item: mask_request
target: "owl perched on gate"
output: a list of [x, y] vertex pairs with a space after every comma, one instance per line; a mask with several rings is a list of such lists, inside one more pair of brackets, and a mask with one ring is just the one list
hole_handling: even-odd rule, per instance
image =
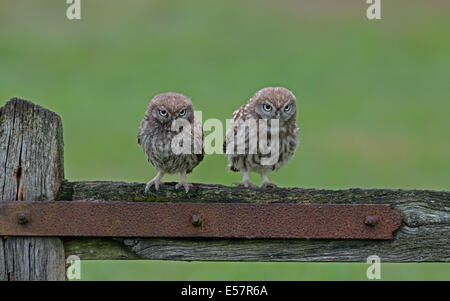
[[[204, 159], [203, 140], [203, 131], [201, 123], [194, 117], [194, 109], [191, 100], [187, 97], [178, 93], [169, 92], [157, 95], [149, 102], [144, 118], [140, 124], [138, 135], [138, 144], [141, 145], [149, 161], [158, 171], [157, 175], [146, 186], [145, 192], [148, 193], [152, 185], [157, 191], [162, 184], [161, 179], [165, 173], [169, 174], [180, 173], [180, 182], [174, 187], [177, 189], [184, 186], [186, 194], [193, 185], [186, 182], [186, 174], [190, 173]], [[175, 147], [184, 147], [184, 151], [177, 150]]]
[[278, 169], [291, 160], [298, 145], [298, 128], [296, 122], [297, 105], [296, 98], [292, 92], [282, 87], [267, 87], [257, 91], [249, 101], [234, 112], [231, 126], [227, 132], [224, 144], [224, 150], [228, 157], [228, 166], [229, 170], [242, 173], [242, 182], [233, 184], [254, 188], [258, 187], [250, 182], [249, 173], [254, 172], [260, 173], [262, 178], [262, 188], [273, 188], [277, 186], [269, 181], [267, 174]]

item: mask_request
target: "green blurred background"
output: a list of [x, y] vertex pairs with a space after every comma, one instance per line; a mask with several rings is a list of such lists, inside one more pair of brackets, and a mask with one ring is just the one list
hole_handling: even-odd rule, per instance
[[[73, 180], [112, 180], [146, 182], [156, 173], [136, 143], [137, 128], [148, 102], [155, 94], [168, 91], [181, 92], [191, 97], [196, 109], [203, 111], [203, 118], [218, 118], [224, 121], [259, 88], [271, 85], [282, 85], [292, 90], [298, 98], [301, 144], [293, 161], [270, 178], [279, 185], [313, 188], [395, 188], [448, 190], [450, 181], [450, 38], [450, 2], [441, 0], [412, 0], [382, 1], [382, 20], [368, 21], [365, 12], [368, 6], [363, 0], [271, 1], [267, 0], [187, 1], [138, 1], [98, 0], [82, 1], [82, 21], [67, 21], [65, 1], [0, 1], [0, 105], [15, 95], [30, 100], [61, 114], [64, 126], [66, 179]], [[155, 280], [330, 280], [365, 279], [366, 264], [165, 262], [151, 261], [82, 261], [82, 276], [84, 280], [150, 279]], [[387, 280], [400, 279], [450, 280], [449, 264], [385, 264], [382, 277]], [[194, 182], [229, 184], [239, 179], [239, 175], [227, 173], [225, 156], [211, 155], [188, 178]], [[175, 175], [164, 180], [178, 180]], [[259, 176], [252, 180], [259, 184]]]

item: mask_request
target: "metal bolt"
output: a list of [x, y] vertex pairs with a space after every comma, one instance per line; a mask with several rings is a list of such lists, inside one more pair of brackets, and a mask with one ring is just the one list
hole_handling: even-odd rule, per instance
[[366, 216], [364, 222], [367, 226], [371, 226], [372, 227], [376, 225], [378, 221], [376, 217], [372, 216]]
[[196, 214], [194, 214], [193, 216], [192, 214], [191, 220], [192, 224], [194, 227], [198, 227], [202, 225], [202, 221], [200, 215]]
[[26, 214], [27, 213], [20, 212], [22, 213], [18, 213], [17, 217], [18, 219], [18, 223], [21, 224], [26, 224], [28, 222], [28, 218]]

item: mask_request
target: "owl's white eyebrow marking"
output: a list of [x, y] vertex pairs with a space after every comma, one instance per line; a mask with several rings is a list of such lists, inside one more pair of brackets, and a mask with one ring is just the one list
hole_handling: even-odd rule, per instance
[[266, 104], [268, 104], [272, 106], [273, 107], [275, 107], [270, 101], [266, 99], [267, 100], [264, 100]]

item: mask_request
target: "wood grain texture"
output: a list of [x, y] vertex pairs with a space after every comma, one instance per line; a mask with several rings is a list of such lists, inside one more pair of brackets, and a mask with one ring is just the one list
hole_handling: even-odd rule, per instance
[[63, 238], [63, 241], [67, 257], [71, 255], [76, 255], [83, 259], [109, 260], [132, 259], [142, 259], [140, 256], [133, 252], [133, 250], [129, 248], [124, 244], [122, 239], [100, 238], [95, 238], [95, 239], [83, 237], [84, 238]]
[[[13, 98], [2, 107], [0, 115], [0, 200], [28, 200], [33, 201], [54, 200], [64, 177], [62, 123], [58, 115], [22, 99]], [[0, 246], [0, 279], [5, 280], [65, 280], [65, 266], [63, 245], [61, 240], [57, 238], [21, 237], [3, 237]]]
[[64, 182], [58, 196], [58, 200], [87, 200], [182, 202], [202, 202], [311, 203], [391, 204], [393, 209], [399, 210], [403, 217], [403, 224], [400, 230], [394, 233], [394, 239], [388, 241], [366, 240], [297, 240], [193, 239], [117, 239], [108, 245], [108, 239], [88, 238], [80, 239], [70, 239], [65, 242], [66, 255], [78, 255], [83, 259], [105, 259], [105, 254], [113, 259], [201, 260], [234, 261], [325, 261], [348, 262], [365, 262], [369, 255], [378, 255], [383, 262], [450, 262], [450, 191], [372, 189], [324, 190], [293, 188], [280, 188], [272, 190], [255, 190], [217, 185], [195, 184], [188, 196], [182, 191], [176, 191], [173, 183], [165, 184], [159, 191], [148, 196], [144, 194], [145, 184], [116, 182]]

